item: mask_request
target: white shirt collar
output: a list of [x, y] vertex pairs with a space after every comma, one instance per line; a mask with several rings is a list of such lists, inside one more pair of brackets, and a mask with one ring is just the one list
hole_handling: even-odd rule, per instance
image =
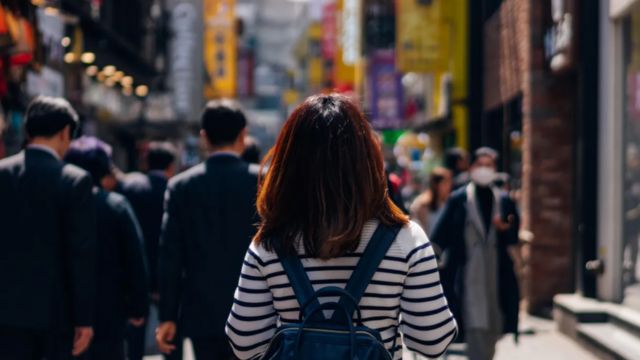
[[38, 144], [29, 144], [31, 145], [27, 145], [27, 149], [31, 149], [43, 151], [49, 153], [54, 156], [57, 160], [61, 160], [61, 159], [57, 152], [55, 151], [50, 147], [44, 145]]

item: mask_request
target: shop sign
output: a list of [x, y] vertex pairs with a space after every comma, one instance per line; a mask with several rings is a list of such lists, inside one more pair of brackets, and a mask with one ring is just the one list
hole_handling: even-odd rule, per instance
[[29, 70], [26, 76], [26, 91], [28, 95], [33, 97], [41, 95], [56, 97], [65, 97], [65, 87], [64, 76], [59, 72], [47, 66], [43, 66], [40, 72], [37, 72]]
[[169, 62], [169, 76], [172, 87], [173, 106], [178, 119], [194, 121], [198, 119], [202, 102], [202, 56], [202, 39], [201, 35], [202, 31], [201, 0], [173, 0], [173, 7], [170, 7], [170, 24], [171, 38]]
[[248, 97], [253, 95], [254, 91], [253, 86], [254, 88], [254, 57], [253, 50], [248, 48], [240, 48], [238, 52], [237, 91], [237, 95], [240, 97]]
[[151, 122], [160, 122], [171, 121], [175, 119], [175, 114], [172, 107], [170, 106], [171, 102], [170, 94], [166, 93], [153, 93], [145, 98], [144, 115], [145, 119]]
[[640, 72], [629, 72], [627, 79], [627, 108], [628, 115], [630, 120], [636, 121], [640, 121]]
[[205, 85], [205, 98], [230, 97], [235, 97], [236, 93], [237, 67], [237, 46], [235, 8], [235, 0], [204, 0], [204, 22], [205, 26], [204, 37], [204, 61], [207, 77], [207, 81]]
[[336, 19], [336, 4], [334, 1], [330, 1], [323, 6], [322, 13], [322, 22], [321, 20], [322, 28], [322, 46], [321, 51], [324, 59], [333, 59], [336, 54], [336, 48], [337, 36], [336, 32], [337, 28]]
[[354, 66], [358, 60], [360, 52], [361, 40], [361, 4], [359, 0], [343, 0], [342, 19], [341, 33], [340, 33], [343, 51], [342, 58], [344, 64]]
[[56, 12], [46, 11], [44, 7], [37, 7], [37, 18], [38, 28], [41, 34], [41, 39], [43, 54], [47, 62], [50, 63], [62, 64], [65, 51], [61, 41], [65, 35], [65, 25], [63, 20], [59, 13]]
[[404, 123], [402, 113], [402, 94], [401, 75], [396, 69], [394, 50], [378, 50], [372, 54], [369, 69], [369, 83], [371, 88], [369, 105], [371, 113], [371, 122], [373, 127], [377, 129], [393, 129], [402, 128]]
[[101, 83], [91, 82], [85, 89], [82, 100], [85, 105], [94, 107], [98, 110], [98, 114], [102, 114], [105, 119], [123, 122], [130, 122], [139, 118], [142, 112], [142, 102], [134, 96], [125, 96], [117, 89], [112, 87], [108, 87]]
[[[336, 31], [337, 35], [335, 58], [334, 65], [335, 63], [334, 78], [336, 87], [353, 87], [355, 80], [355, 66], [344, 61], [344, 53], [350, 50], [346, 50], [346, 46], [349, 46], [348, 36], [345, 36], [345, 32], [344, 28], [345, 22], [345, 18], [344, 14], [347, 1], [356, 2], [358, 0], [336, 0], [336, 11], [337, 27]], [[354, 46], [353, 41], [351, 41], [351, 46]], [[349, 58], [351, 55], [347, 55]]]
[[546, 32], [544, 41], [545, 49], [545, 55], [550, 67], [553, 72], [562, 72], [574, 67], [575, 60], [574, 58], [575, 26], [576, 22], [575, 15], [575, 5], [573, 0], [551, 0], [551, 14], [552, 25]]
[[396, 22], [396, 45], [398, 69], [403, 72], [419, 72], [424, 73], [443, 72], [448, 69], [451, 56], [451, 24], [447, 15], [446, 0], [434, 0], [427, 2], [422, 2], [414, 0], [398, 0], [397, 5], [398, 16]]

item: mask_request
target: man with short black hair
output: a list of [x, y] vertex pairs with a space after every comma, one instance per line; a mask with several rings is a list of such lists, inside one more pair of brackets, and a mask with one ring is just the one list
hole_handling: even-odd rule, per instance
[[27, 149], [16, 155], [0, 161], [0, 226], [3, 232], [0, 240], [0, 282], [0, 359], [67, 359], [82, 354], [88, 347], [93, 336], [95, 289], [95, 216], [91, 191], [92, 181], [86, 172], [72, 165], [65, 165], [61, 160], [68, 148], [78, 123], [78, 116], [69, 103], [62, 98], [38, 97], [28, 107], [25, 119], [25, 128], [28, 139]]
[[[129, 174], [122, 179], [121, 186], [121, 193], [129, 200], [141, 226], [144, 240], [144, 247], [149, 268], [151, 298], [153, 304], [157, 304], [159, 298], [158, 279], [158, 249], [160, 238], [165, 193], [168, 181], [175, 173], [177, 151], [171, 143], [154, 141], [149, 144], [146, 155], [147, 173], [135, 173]], [[127, 333], [128, 353], [129, 360], [142, 360], [144, 355], [146, 326], [139, 327], [130, 326]]]
[[233, 355], [225, 334], [225, 324], [232, 302], [245, 252], [255, 232], [256, 215], [255, 200], [257, 185], [257, 173], [239, 158], [245, 147], [245, 138], [247, 133], [245, 116], [235, 103], [229, 100], [219, 100], [208, 103], [202, 115], [201, 137], [208, 145], [210, 156], [205, 162], [177, 176], [170, 181], [167, 192], [160, 249], [160, 325], [157, 331], [156, 339], [162, 352], [169, 353], [175, 349], [175, 338], [177, 329], [192, 340], [196, 359], [232, 359]]

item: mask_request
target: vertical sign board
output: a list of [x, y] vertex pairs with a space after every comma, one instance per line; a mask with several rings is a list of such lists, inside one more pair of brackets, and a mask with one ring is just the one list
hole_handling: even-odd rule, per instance
[[203, 101], [202, 92], [202, 71], [203, 67], [202, 56], [202, 0], [168, 0], [170, 40], [169, 53], [169, 65], [168, 69], [174, 110], [178, 120], [189, 121], [197, 121], [200, 113]]
[[337, 33], [336, 14], [336, 3], [333, 1], [329, 1], [324, 4], [322, 11], [322, 18], [321, 22], [322, 26], [322, 55], [324, 59], [334, 59], [336, 52]]
[[237, 53], [237, 42], [235, 24], [235, 0], [204, 0], [204, 60], [207, 78], [208, 78], [205, 88], [205, 98], [226, 97], [235, 97], [236, 93]]
[[[355, 45], [355, 40], [353, 37], [355, 34], [351, 24], [346, 24], [350, 21], [355, 21], [353, 9], [353, 3], [359, 4], [359, 0], [336, 0], [336, 13], [337, 37], [335, 56], [335, 83], [336, 87], [353, 87], [355, 79], [355, 61], [351, 64], [344, 61], [345, 57], [345, 52], [347, 52], [346, 58], [349, 59], [353, 58], [353, 51], [347, 48]], [[350, 10], [346, 9], [348, 4]]]
[[576, 35], [576, 5], [574, 0], [551, 0], [550, 12], [551, 26], [548, 28], [544, 38], [545, 56], [551, 70], [556, 73], [560, 73], [574, 68], [576, 63], [576, 51], [575, 47]]
[[377, 129], [396, 129], [403, 128], [402, 99], [402, 93], [401, 74], [396, 70], [395, 55], [393, 50], [377, 50], [372, 54], [369, 66], [369, 86], [371, 89], [370, 96], [371, 122], [373, 127]]
[[451, 32], [445, 0], [433, 0], [424, 4], [415, 0], [397, 0], [396, 38], [397, 63], [399, 71], [406, 72], [420, 72], [425, 73], [444, 72], [449, 69], [451, 41]]

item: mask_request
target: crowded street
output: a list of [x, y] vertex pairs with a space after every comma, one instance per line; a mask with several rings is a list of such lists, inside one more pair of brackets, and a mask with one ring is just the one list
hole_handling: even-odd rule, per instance
[[0, 360], [354, 360], [494, 360], [521, 359], [640, 360], [640, 0], [0, 0]]

